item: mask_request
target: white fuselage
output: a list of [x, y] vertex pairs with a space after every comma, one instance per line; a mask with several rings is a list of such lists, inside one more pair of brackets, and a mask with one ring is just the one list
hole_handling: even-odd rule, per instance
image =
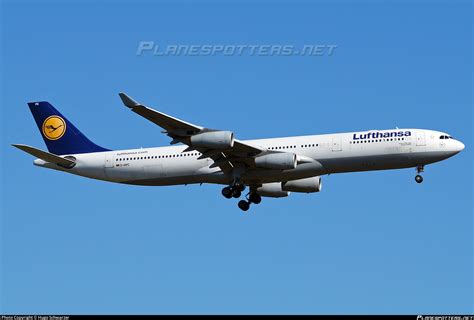
[[[461, 151], [465, 145], [454, 139], [439, 139], [444, 133], [430, 130], [410, 129], [394, 129], [392, 130], [375, 130], [358, 132], [250, 140], [244, 142], [248, 144], [270, 150], [295, 153], [299, 158], [306, 159], [293, 170], [275, 170], [251, 169], [243, 173], [241, 177], [246, 184], [275, 182], [292, 180], [335, 173], [405, 168], [428, 164], [448, 158]], [[141, 185], [170, 185], [200, 183], [208, 183], [229, 184], [233, 178], [232, 174], [222, 172], [219, 167], [210, 167], [214, 162], [211, 158], [197, 159], [201, 154], [196, 151], [183, 152], [188, 146], [176, 146], [125, 150], [69, 155], [76, 159], [76, 165], [69, 170], [39, 159], [35, 160], [36, 165], [64, 171], [91, 178], [114, 182]], [[404, 132], [411, 132], [406, 137]]]

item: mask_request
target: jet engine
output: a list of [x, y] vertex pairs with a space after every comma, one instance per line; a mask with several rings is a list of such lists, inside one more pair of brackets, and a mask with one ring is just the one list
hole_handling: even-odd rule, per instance
[[284, 182], [266, 183], [264, 184], [256, 190], [259, 195], [265, 197], [271, 197], [276, 198], [289, 196], [290, 192], [309, 193], [313, 193], [321, 191], [322, 187], [322, 181], [321, 177], [317, 176], [318, 177], [304, 178], [305, 179], [292, 180]]
[[257, 188], [257, 192], [260, 196], [267, 197], [271, 197], [275, 198], [286, 197], [289, 195], [289, 192], [285, 191], [282, 190], [280, 182], [277, 182], [273, 183], [268, 183], [262, 184], [262, 186]]
[[281, 182], [281, 189], [284, 191], [299, 192], [308, 193], [312, 193], [321, 191], [322, 187], [322, 181], [321, 177], [317, 176], [317, 177], [306, 178], [304, 179], [292, 180], [285, 182]]
[[234, 143], [234, 136], [233, 132], [227, 131], [213, 131], [209, 132], [205, 132], [194, 135], [190, 137], [190, 142], [193, 147], [200, 147], [212, 149], [228, 149], [233, 147]]
[[280, 170], [295, 169], [297, 164], [297, 158], [296, 154], [292, 153], [272, 153], [270, 154], [263, 155], [255, 158], [255, 166], [259, 168], [270, 169], [278, 169]]

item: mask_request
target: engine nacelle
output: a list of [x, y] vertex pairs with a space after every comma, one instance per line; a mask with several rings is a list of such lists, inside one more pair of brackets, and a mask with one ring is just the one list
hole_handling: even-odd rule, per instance
[[256, 167], [260, 168], [269, 169], [278, 169], [280, 170], [295, 169], [297, 165], [297, 158], [296, 154], [290, 153], [271, 153], [273, 154], [268, 154], [260, 156], [255, 158], [255, 163]]
[[292, 180], [285, 182], [281, 182], [281, 189], [284, 191], [298, 192], [307, 193], [312, 193], [321, 191], [322, 187], [322, 181], [321, 177], [317, 176], [317, 177], [306, 178], [304, 179]]
[[227, 131], [214, 131], [210, 132], [206, 132], [197, 134], [190, 137], [191, 146], [196, 147], [200, 147], [212, 149], [228, 149], [233, 147], [234, 143], [234, 136], [233, 132]]
[[282, 190], [282, 186], [280, 182], [276, 182], [274, 183], [268, 183], [262, 184], [262, 186], [257, 188], [257, 192], [260, 196], [267, 197], [271, 197], [275, 198], [286, 197], [289, 195], [289, 192], [285, 191]]

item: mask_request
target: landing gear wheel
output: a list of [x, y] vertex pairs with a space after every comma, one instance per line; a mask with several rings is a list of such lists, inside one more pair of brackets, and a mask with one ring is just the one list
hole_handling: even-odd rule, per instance
[[415, 180], [417, 183], [422, 183], [423, 181], [423, 177], [420, 175], [416, 175]]
[[234, 189], [232, 192], [232, 196], [235, 198], [240, 198], [241, 196], [241, 191], [237, 189]]
[[259, 204], [261, 201], [262, 200], [260, 195], [255, 193], [251, 193], [249, 196], [249, 202], [256, 204]]
[[250, 203], [244, 200], [240, 200], [238, 203], [238, 207], [242, 210], [244, 211], [248, 211], [250, 206]]
[[233, 190], [229, 187], [226, 187], [222, 189], [222, 194], [225, 198], [229, 199], [232, 198], [233, 194]]

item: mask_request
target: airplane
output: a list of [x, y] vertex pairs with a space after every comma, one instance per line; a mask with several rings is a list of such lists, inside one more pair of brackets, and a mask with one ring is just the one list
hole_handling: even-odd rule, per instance
[[234, 133], [230, 131], [211, 129], [184, 121], [140, 104], [124, 93], [119, 93], [122, 103], [132, 111], [162, 128], [162, 132], [171, 138], [171, 146], [122, 150], [111, 150], [98, 146], [90, 140], [48, 102], [29, 102], [29, 107], [49, 152], [21, 144], [12, 144], [17, 148], [36, 157], [34, 165], [95, 179], [124, 184], [151, 186], [183, 185], [208, 183], [225, 185], [221, 192], [226, 199], [239, 198], [248, 187], [248, 192], [237, 206], [244, 211], [249, 210], [251, 204], [259, 204], [263, 197], [288, 197], [290, 192], [303, 193], [314, 193], [322, 190], [322, 176], [339, 173], [408, 168], [416, 168], [415, 182], [421, 183], [424, 178], [420, 175], [426, 165], [452, 157], [464, 149], [464, 144], [447, 133], [421, 129], [397, 129], [301, 136], [241, 141], [235, 138]]

